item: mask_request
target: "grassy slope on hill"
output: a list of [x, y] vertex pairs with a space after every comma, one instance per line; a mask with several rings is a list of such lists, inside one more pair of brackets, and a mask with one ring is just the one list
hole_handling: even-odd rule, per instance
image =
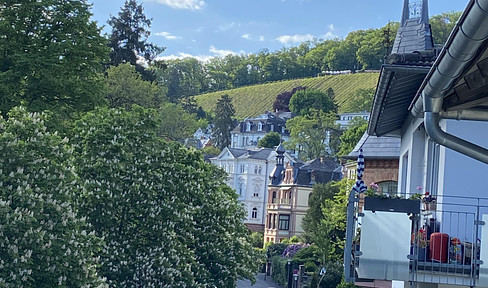
[[282, 92], [289, 91], [298, 86], [304, 86], [308, 88], [317, 89], [325, 92], [329, 88], [334, 89], [336, 103], [339, 105], [339, 112], [344, 112], [341, 108], [354, 93], [357, 89], [364, 88], [375, 88], [380, 73], [356, 73], [358, 74], [337, 75], [333, 75], [291, 80], [275, 82], [258, 85], [249, 86], [199, 95], [195, 97], [198, 104], [206, 111], [214, 111], [216, 101], [224, 94], [229, 94], [236, 111], [235, 117], [241, 119], [258, 115], [271, 110], [277, 95]]

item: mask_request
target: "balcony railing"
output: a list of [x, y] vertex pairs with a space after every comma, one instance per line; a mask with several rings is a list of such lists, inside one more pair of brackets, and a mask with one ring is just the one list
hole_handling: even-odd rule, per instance
[[417, 282], [471, 286], [487, 286], [488, 278], [488, 199], [461, 197], [444, 197], [436, 199], [435, 205], [423, 203], [419, 213], [391, 212], [387, 209], [374, 211], [363, 210], [358, 207], [359, 201], [355, 201], [355, 221], [354, 225], [356, 234], [350, 243], [351, 262], [351, 275], [356, 278], [384, 280], [399, 280]]
[[291, 199], [287, 198], [273, 198], [272, 201], [273, 204], [287, 204], [287, 205], [291, 203]]

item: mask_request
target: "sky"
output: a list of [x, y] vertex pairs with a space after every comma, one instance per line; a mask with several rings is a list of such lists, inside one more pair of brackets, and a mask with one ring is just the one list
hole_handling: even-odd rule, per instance
[[[361, 29], [378, 28], [385, 26], [389, 21], [400, 21], [403, 0], [137, 0], [143, 5], [146, 16], [152, 19], [150, 42], [167, 48], [159, 57], [166, 59], [195, 57], [201, 60], [232, 54], [242, 54], [257, 53], [264, 49], [275, 51], [287, 47], [297, 46], [304, 41], [318, 39], [345, 38], [349, 32]], [[111, 32], [107, 22], [111, 15], [116, 16], [126, 0], [88, 0], [92, 5], [93, 20], [97, 21], [99, 26], [104, 26], [104, 33]], [[470, 0], [429, 0], [429, 12], [431, 16], [444, 12], [464, 10]]]

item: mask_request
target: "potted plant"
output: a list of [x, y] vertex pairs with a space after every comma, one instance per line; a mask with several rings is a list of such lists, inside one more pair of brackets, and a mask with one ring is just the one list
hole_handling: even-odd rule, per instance
[[428, 211], [435, 211], [436, 209], [437, 201], [436, 203], [436, 198], [433, 196], [432, 196], [427, 190], [421, 200], [423, 204], [423, 210]]
[[414, 255], [416, 254], [418, 257], [417, 256], [418, 261], [427, 261], [429, 250], [426, 230], [422, 228], [412, 234], [411, 239], [411, 254]]
[[377, 194], [375, 190], [371, 187], [375, 183], [371, 183], [370, 188], [365, 192], [366, 196], [364, 199], [364, 210], [373, 211], [400, 212], [407, 213], [420, 214], [420, 201], [418, 200], [403, 199], [403, 198], [397, 195]]

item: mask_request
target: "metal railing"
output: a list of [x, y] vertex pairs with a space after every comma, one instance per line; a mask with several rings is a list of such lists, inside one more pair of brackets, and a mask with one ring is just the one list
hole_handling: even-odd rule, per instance
[[[475, 286], [479, 277], [480, 265], [484, 262], [480, 259], [481, 231], [481, 226], [486, 224], [482, 221], [482, 214], [488, 214], [488, 198], [479, 198], [459, 196], [444, 197], [440, 196], [428, 203], [422, 202], [421, 213], [415, 215], [411, 214], [412, 225], [411, 230], [411, 246], [409, 260], [410, 281], [413, 283], [420, 282], [444, 284]], [[353, 237], [347, 245], [352, 248], [348, 251], [351, 256], [351, 265], [345, 265], [346, 269], [351, 266], [350, 276], [354, 280], [355, 268], [359, 267], [361, 256], [359, 245], [355, 245], [360, 241], [360, 233], [355, 232]], [[360, 231], [360, 224], [357, 220], [362, 208], [359, 204], [359, 198], [355, 197], [353, 202], [354, 208], [354, 231]]]

